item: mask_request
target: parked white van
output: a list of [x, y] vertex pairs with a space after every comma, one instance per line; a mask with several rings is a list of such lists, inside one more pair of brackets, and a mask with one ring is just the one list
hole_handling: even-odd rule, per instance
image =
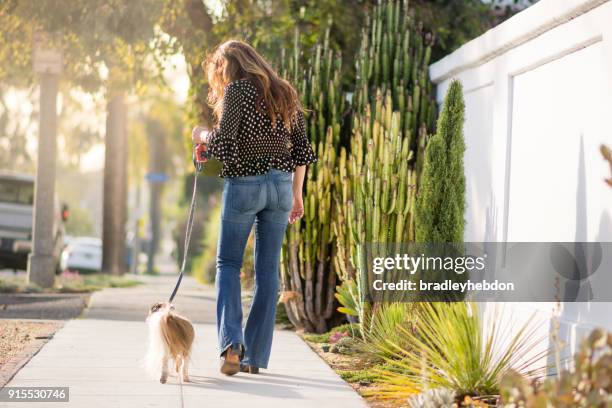
[[[32, 249], [34, 186], [35, 180], [33, 176], [21, 173], [0, 170], [0, 268], [21, 269], [26, 270], [28, 256]], [[59, 201], [55, 197], [54, 226], [53, 224], [54, 247], [53, 255], [57, 266], [55, 270], [59, 271], [60, 255], [64, 245], [64, 222], [67, 215], [67, 208], [61, 208]]]

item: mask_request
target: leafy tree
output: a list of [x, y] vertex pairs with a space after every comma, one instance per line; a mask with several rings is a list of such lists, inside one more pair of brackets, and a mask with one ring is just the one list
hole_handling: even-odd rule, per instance
[[[11, 32], [2, 31], [3, 40], [10, 40], [0, 42], [0, 56], [5, 57], [0, 63], [0, 79], [11, 83], [31, 85], [34, 81], [31, 71], [32, 38], [35, 32], [40, 30], [48, 34], [53, 46], [62, 51], [64, 59], [64, 78], [89, 93], [103, 88], [106, 94], [107, 110], [106, 155], [105, 159], [103, 235], [104, 245], [103, 270], [116, 274], [123, 270], [127, 192], [127, 143], [124, 95], [132, 90], [142, 92], [146, 84], [155, 81], [161, 82], [161, 66], [165, 56], [175, 51], [172, 42], [156, 28], [162, 11], [163, 0], [143, 0], [139, 1], [119, 0], [42, 0], [34, 2], [23, 0], [6, 0], [0, 7], [0, 21], [11, 25]], [[13, 30], [24, 30], [19, 34], [12, 34]]]
[[201, 0], [166, 0], [161, 23], [162, 29], [175, 39], [188, 64], [191, 83], [189, 123], [211, 124], [211, 115], [206, 103], [207, 88], [204, 73], [201, 68], [201, 64], [207, 52], [223, 40], [237, 38], [249, 42], [271, 61], [281, 61], [280, 50], [293, 48], [294, 34], [296, 28], [300, 33], [301, 48], [310, 49], [326, 29], [331, 18], [330, 42], [333, 48], [345, 50], [346, 67], [352, 66], [352, 55], [357, 51], [360, 38], [358, 31], [354, 28], [362, 25], [368, 3], [360, 0], [351, 0], [340, 2], [329, 0], [310, 1], [306, 0], [292, 1], [288, 0], [268, 1], [236, 0], [223, 2], [223, 11], [217, 19]]
[[88, 151], [94, 146], [103, 141], [103, 136], [99, 128], [91, 120], [91, 116], [94, 115], [101, 119], [105, 108], [103, 102], [93, 96], [77, 92], [64, 86], [61, 92], [62, 96], [61, 111], [58, 120], [58, 141], [60, 148], [58, 151], [59, 155], [58, 159], [65, 165], [78, 170], [81, 166], [83, 154]]
[[464, 0], [460, 1], [452, 0], [412, 0], [411, 3], [416, 11], [416, 19], [422, 22], [426, 30], [436, 33], [436, 40], [432, 52], [432, 62], [440, 59], [470, 40], [477, 37], [538, 0]]
[[115, 0], [40, 0], [35, 2], [23, 0], [5, 0], [0, 6], [0, 21], [3, 25], [0, 35], [0, 79], [4, 82], [23, 84], [33, 84], [32, 61], [32, 36], [37, 29], [51, 34], [54, 45], [62, 51], [64, 63], [63, 77], [86, 91], [94, 91], [111, 84], [128, 89], [139, 89], [152, 79], [159, 79], [159, 72], [155, 72], [167, 54], [174, 51], [172, 43], [155, 31], [155, 27], [162, 11], [163, 0], [143, 0], [139, 1]]
[[465, 146], [463, 134], [464, 114], [464, 107], [462, 84], [457, 80], [452, 80], [444, 100], [443, 107], [437, 122], [437, 131], [430, 139], [426, 149], [426, 156], [422, 175], [420, 181], [416, 207], [416, 243], [463, 243], [465, 202], [465, 179], [463, 161]]
[[[9, 103], [9, 98], [10, 88], [5, 86], [0, 86], [0, 168], [8, 168], [19, 171], [32, 171], [33, 167], [33, 159], [27, 149], [28, 137], [31, 122], [37, 117], [38, 113], [37, 108], [29, 112], [21, 109], [17, 109]], [[26, 89], [18, 97], [32, 98], [33, 89]], [[13, 98], [17, 96], [13, 93]]]

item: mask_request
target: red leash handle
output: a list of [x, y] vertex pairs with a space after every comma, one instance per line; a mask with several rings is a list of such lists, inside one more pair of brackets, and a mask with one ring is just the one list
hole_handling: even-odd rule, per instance
[[209, 160], [211, 156], [209, 151], [207, 148], [206, 144], [203, 143], [194, 145], [193, 153], [192, 155], [193, 163], [197, 171], [200, 172], [202, 171], [204, 163], [205, 163]]
[[209, 132], [205, 127], [201, 126], [195, 126], [192, 131], [192, 138], [194, 141], [194, 147], [192, 155], [194, 165], [197, 171], [201, 171], [204, 163], [205, 163], [209, 160], [211, 156], [208, 148], [202, 137], [203, 132]]

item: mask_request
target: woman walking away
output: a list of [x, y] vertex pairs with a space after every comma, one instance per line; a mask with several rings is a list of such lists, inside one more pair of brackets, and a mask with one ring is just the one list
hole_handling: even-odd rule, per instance
[[[195, 144], [206, 143], [209, 152], [223, 163], [221, 175], [225, 180], [222, 198], [221, 227], [218, 244], [216, 281], [217, 295], [217, 325], [222, 374], [233, 375], [239, 371], [257, 373], [260, 368], [267, 368], [271, 348], [279, 283], [279, 256], [287, 225], [303, 217], [302, 187], [307, 165], [317, 160], [306, 135], [303, 112], [297, 92], [286, 80], [282, 79], [252, 47], [244, 42], [232, 40], [220, 44], [204, 63], [210, 89], [209, 98], [218, 125], [211, 130], [196, 127], [191, 135]], [[245, 246], [253, 225], [255, 229], [254, 269], [255, 273], [254, 296], [243, 332], [242, 323], [240, 276]]]

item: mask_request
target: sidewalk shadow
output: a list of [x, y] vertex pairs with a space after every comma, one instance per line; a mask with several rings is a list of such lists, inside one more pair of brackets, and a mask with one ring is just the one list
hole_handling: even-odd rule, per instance
[[300, 394], [296, 392], [296, 389], [304, 389], [305, 386], [315, 389], [321, 389], [343, 391], [347, 389], [345, 385], [330, 385], [328, 382], [309, 378], [289, 375], [263, 373], [256, 375], [240, 376], [232, 377], [231, 381], [220, 378], [195, 375], [190, 375], [190, 383], [184, 383], [183, 386], [223, 390], [267, 397], [278, 398], [299, 398]]

